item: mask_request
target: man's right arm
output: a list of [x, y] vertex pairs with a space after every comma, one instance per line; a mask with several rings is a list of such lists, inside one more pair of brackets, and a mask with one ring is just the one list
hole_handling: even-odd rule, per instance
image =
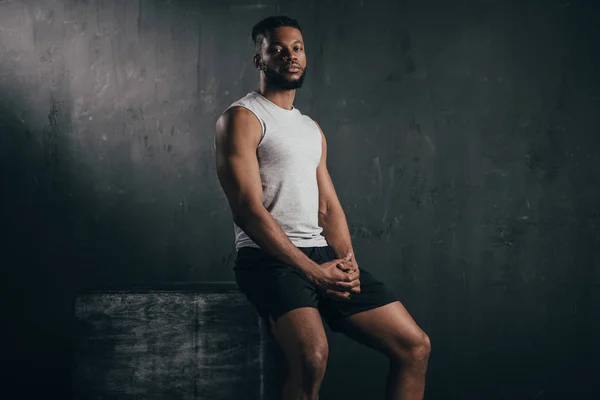
[[228, 200], [235, 224], [239, 227], [263, 250], [285, 263], [296, 267], [309, 277], [313, 276], [317, 270], [319, 265], [313, 261], [293, 244], [289, 239], [278, 223], [262, 204], [263, 192], [256, 150], [261, 138], [261, 125], [255, 115], [245, 108], [234, 106], [221, 115], [216, 124], [216, 167], [219, 180]]

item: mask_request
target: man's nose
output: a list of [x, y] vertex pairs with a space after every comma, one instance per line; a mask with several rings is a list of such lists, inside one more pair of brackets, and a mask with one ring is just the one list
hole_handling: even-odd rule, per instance
[[292, 51], [288, 49], [287, 50], [286, 49], [282, 55], [282, 56], [284, 60], [297, 60], [297, 55]]

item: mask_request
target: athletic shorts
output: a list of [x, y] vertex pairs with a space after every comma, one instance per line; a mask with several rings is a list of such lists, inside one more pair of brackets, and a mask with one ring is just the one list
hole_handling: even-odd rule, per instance
[[[243, 247], [238, 250], [234, 268], [235, 278], [238, 286], [269, 327], [269, 314], [275, 322], [281, 316], [287, 312], [297, 308], [310, 307], [318, 309], [322, 317], [334, 332], [340, 332], [338, 324], [341, 319], [360, 312], [376, 308], [397, 301], [396, 297], [386, 288], [384, 284], [373, 277], [369, 272], [359, 265], [361, 293], [351, 293], [350, 299], [339, 299], [328, 296], [323, 289], [317, 287], [298, 269], [283, 262], [268, 254], [261, 249], [252, 247]], [[337, 258], [333, 250], [329, 245], [322, 247], [299, 247], [299, 249], [315, 262], [321, 264]]]

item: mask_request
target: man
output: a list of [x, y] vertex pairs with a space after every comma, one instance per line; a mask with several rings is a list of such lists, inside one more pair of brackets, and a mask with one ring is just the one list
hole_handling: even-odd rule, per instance
[[357, 263], [345, 216], [326, 166], [327, 143], [320, 126], [293, 106], [296, 90], [300, 88], [306, 75], [307, 61], [301, 29], [296, 21], [287, 17], [269, 17], [258, 23], [251, 33], [257, 48], [252, 62], [260, 73], [260, 88], [232, 104], [217, 120], [215, 141], [217, 172], [233, 214], [237, 256], [234, 270], [238, 286], [269, 325], [271, 333], [283, 350], [288, 366], [283, 392], [283, 399], [316, 399], [326, 368], [329, 347], [320, 315], [332, 329], [386, 354], [390, 361], [386, 390], [388, 400], [422, 399], [430, 347], [429, 338], [418, 326], [400, 302], [377, 280]]

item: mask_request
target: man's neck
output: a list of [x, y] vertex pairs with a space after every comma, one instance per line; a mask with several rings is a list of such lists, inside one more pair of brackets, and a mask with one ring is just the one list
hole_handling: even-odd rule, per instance
[[291, 110], [295, 97], [296, 89], [289, 90], [285, 90], [265, 84], [262, 81], [258, 92], [270, 101], [278, 106], [287, 110]]

